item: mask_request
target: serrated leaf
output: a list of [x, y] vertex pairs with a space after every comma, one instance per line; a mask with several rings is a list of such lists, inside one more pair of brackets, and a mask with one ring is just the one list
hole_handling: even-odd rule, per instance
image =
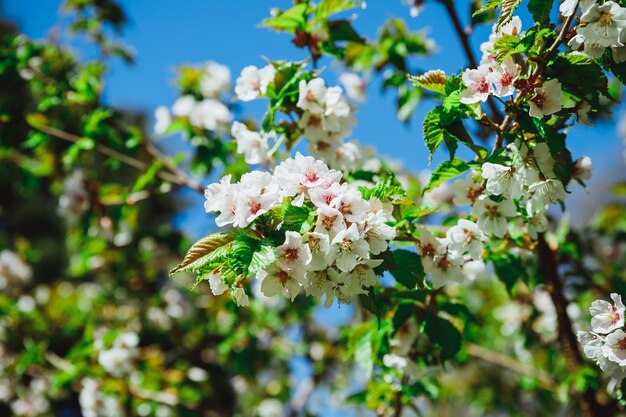
[[402, 249], [398, 249], [391, 252], [394, 265], [389, 271], [394, 278], [401, 284], [409, 289], [413, 290], [422, 283], [425, 275], [422, 267], [421, 259], [417, 253]]
[[417, 76], [408, 75], [409, 80], [411, 80], [415, 85], [425, 89], [431, 91], [441, 94], [445, 94], [445, 88], [446, 82], [448, 78], [444, 72], [440, 70], [431, 70], [421, 75]]
[[459, 139], [448, 130], [447, 127], [456, 121], [460, 119], [456, 111], [452, 113], [446, 113], [442, 106], [438, 106], [427, 114], [423, 124], [424, 139], [429, 150], [429, 158], [432, 162], [432, 156], [442, 143], [446, 143], [450, 151], [451, 157], [453, 157], [456, 149], [455, 145]]
[[306, 26], [308, 7], [309, 9], [308, 3], [296, 4], [293, 8], [283, 11], [278, 11], [275, 16], [264, 20], [261, 22], [261, 26], [270, 28], [279, 31], [283, 31], [293, 33], [297, 30], [304, 30]]
[[443, 361], [451, 358], [461, 349], [462, 336], [456, 327], [449, 321], [437, 316], [431, 315], [426, 316], [424, 331], [427, 335], [432, 343], [440, 347], [440, 356]]
[[236, 231], [222, 232], [209, 235], [194, 243], [185, 256], [182, 262], [170, 271], [169, 274], [172, 275], [181, 271], [191, 271], [196, 269], [202, 264], [206, 257], [219, 248], [229, 244], [234, 241], [238, 234], [237, 230]]
[[510, 21], [517, 7], [521, 4], [522, 0], [502, 0], [500, 5], [501, 15], [497, 23], [497, 28], [499, 28]]
[[472, 17], [474, 17], [489, 10], [493, 9], [499, 6], [502, 0], [487, 0], [483, 5], [482, 7], [481, 7], [472, 14]]
[[550, 12], [553, 6], [554, 0], [529, 0], [527, 7], [536, 22], [544, 24], [548, 22]]
[[470, 166], [464, 161], [455, 157], [454, 159], [443, 162], [434, 170], [427, 186], [423, 189], [422, 195], [428, 191], [437, 187], [441, 184], [460, 175], [470, 169]]

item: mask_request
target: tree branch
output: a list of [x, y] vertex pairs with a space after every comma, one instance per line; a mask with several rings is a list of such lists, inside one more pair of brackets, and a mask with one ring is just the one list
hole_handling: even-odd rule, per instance
[[[543, 234], [539, 234], [537, 247], [539, 262], [539, 271], [545, 282], [546, 288], [552, 300], [557, 314], [558, 334], [558, 339], [565, 354], [568, 366], [572, 373], [577, 371], [585, 364], [578, 347], [578, 342], [572, 328], [572, 323], [567, 312], [567, 308], [568, 302], [563, 293], [563, 289], [558, 270], [557, 260], [554, 252], [547, 243]], [[593, 388], [588, 388], [582, 395], [580, 399], [580, 405], [586, 417], [601, 417], [613, 414], [598, 402]]]
[[[466, 56], [468, 63], [471, 68], [478, 68], [478, 63], [469, 42], [469, 35], [463, 28], [462, 24], [452, 1], [440, 0], [440, 1], [444, 6], [452, 22], [452, 24]], [[502, 114], [491, 97], [486, 101], [492, 113], [493, 117], [497, 120], [503, 120]]]
[[[145, 149], [156, 159], [162, 160], [164, 164], [171, 172], [158, 171], [157, 176], [164, 180], [180, 186], [186, 187], [202, 194], [204, 193], [204, 188], [187, 176], [185, 172], [174, 164], [155, 147], [151, 144], [148, 144]], [[143, 172], [147, 171], [150, 166], [146, 163], [102, 144], [96, 143], [94, 149], [102, 154], [115, 159], [131, 167]], [[40, 125], [37, 129], [51, 136], [73, 143], [77, 143], [81, 137], [50, 126]]]

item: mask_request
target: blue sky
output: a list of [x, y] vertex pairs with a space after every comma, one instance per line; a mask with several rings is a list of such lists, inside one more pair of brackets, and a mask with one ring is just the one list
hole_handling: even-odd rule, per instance
[[[178, 65], [212, 60], [228, 65], [235, 77], [245, 65], [263, 65], [262, 55], [272, 59], [303, 59], [307, 53], [292, 46], [289, 35], [279, 34], [259, 27], [258, 23], [268, 15], [271, 7], [288, 7], [291, 2], [287, 0], [187, 0], [183, 1], [123, 0], [123, 5], [130, 20], [122, 38], [136, 50], [136, 64], [129, 66], [120, 62], [114, 63], [107, 77], [105, 102], [112, 106], [145, 111], [151, 114], [157, 106], [172, 103], [176, 96], [173, 80]], [[380, 80], [374, 80], [369, 89], [369, 99], [358, 111], [354, 138], [374, 147], [383, 155], [399, 160], [407, 167], [417, 170], [427, 169], [428, 159], [421, 132], [421, 122], [432, 104], [423, 102], [408, 127], [396, 120], [392, 95], [379, 93]], [[416, 18], [409, 17], [409, 8], [397, 0], [370, 0], [365, 10], [354, 10], [359, 15], [354, 27], [368, 38], [375, 37], [377, 28], [389, 17], [398, 16], [405, 19], [411, 29], [424, 31], [439, 44], [430, 58], [414, 61], [416, 67], [424, 69], [442, 69], [449, 73], [457, 72], [466, 66], [466, 60], [441, 5], [429, 1], [424, 11]], [[586, 154], [592, 157], [596, 174], [592, 184], [598, 189], [589, 193], [576, 186], [570, 201], [574, 200], [578, 211], [585, 212], [584, 207], [605, 196], [607, 187], [602, 185], [607, 176], [624, 175], [623, 146], [613, 123], [574, 129], [569, 140], [575, 156]], [[18, 23], [21, 30], [32, 38], [45, 38], [59, 19], [60, 0], [38, 0], [36, 8], [31, 1], [5, 0], [3, 14]], [[475, 50], [488, 35], [489, 27], [482, 27], [471, 37]], [[468, 16], [469, 1], [457, 1], [457, 8], [465, 20]], [[82, 58], [91, 59], [94, 52], [75, 43]], [[324, 75], [332, 80], [340, 69], [329, 65]], [[260, 106], [244, 106], [246, 112], [258, 113]], [[527, 27], [530, 21], [526, 12], [520, 14]], [[201, 199], [193, 199], [192, 205], [201, 204]]]

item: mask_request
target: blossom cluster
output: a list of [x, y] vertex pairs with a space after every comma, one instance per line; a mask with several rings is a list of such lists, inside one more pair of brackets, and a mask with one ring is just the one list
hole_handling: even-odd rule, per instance
[[[506, 35], [511, 36], [520, 36], [522, 29], [521, 19], [517, 16], [513, 16], [510, 21], [500, 27], [494, 26], [488, 41], [481, 44], [480, 48], [483, 53], [479, 67], [475, 69], [466, 69], [462, 75], [462, 80], [465, 87], [461, 93], [461, 102], [467, 104], [487, 101], [490, 96], [503, 97], [512, 96], [515, 92], [515, 83], [520, 75], [520, 71], [512, 56], [507, 56], [500, 63], [492, 51], [497, 40]], [[554, 78], [533, 87], [533, 93], [530, 98], [530, 108], [529, 112], [531, 116], [538, 118], [558, 112], [561, 108], [562, 91], [560, 82]]]
[[429, 274], [433, 288], [438, 289], [451, 282], [461, 283], [467, 275], [471, 275], [476, 271], [484, 270], [484, 264], [482, 260], [483, 244], [487, 241], [487, 237], [479, 228], [476, 223], [466, 219], [460, 219], [456, 225], [448, 229], [444, 238], [435, 237], [428, 229], [422, 228], [420, 232], [420, 237], [416, 245], [425, 272]]
[[596, 300], [591, 304], [590, 311], [592, 317], [591, 322], [592, 331], [579, 331], [577, 335], [579, 341], [582, 345], [585, 355], [596, 362], [602, 370], [616, 379], [622, 379], [626, 377], [626, 337], [624, 315], [626, 309], [619, 294], [611, 293], [613, 304], [604, 300]]
[[601, 57], [608, 48], [610, 48], [613, 58], [618, 63], [626, 61], [626, 19], [626, 9], [613, 1], [607, 1], [600, 3], [595, 0], [565, 0], [560, 7], [560, 11], [563, 16], [569, 17], [575, 14], [578, 8], [581, 8], [580, 24], [576, 29], [576, 34], [569, 42], [569, 46], [584, 53], [591, 58], [596, 59]]
[[[525, 213], [527, 232], [532, 238], [536, 238], [538, 233], [545, 231], [548, 225], [546, 215], [549, 206], [563, 200], [565, 193], [564, 185], [556, 176], [554, 170], [554, 162], [548, 146], [544, 141], [533, 144], [518, 142], [506, 146], [511, 162], [507, 164], [501, 164], [488, 162], [483, 164], [480, 173], [473, 172], [464, 179], [456, 180], [452, 185], [455, 203], [459, 205], [472, 204], [471, 214], [476, 218], [479, 229], [486, 234], [502, 238], [506, 234], [509, 220]], [[581, 157], [574, 165], [574, 176], [582, 181], [591, 177], [591, 160], [587, 157]]]
[[[356, 141], [344, 142], [343, 140], [352, 134], [354, 106], [347, 100], [340, 86], [327, 87], [324, 79], [316, 77], [307, 81], [303, 79], [298, 84], [299, 93], [296, 105], [298, 117], [297, 125], [309, 142], [308, 151], [314, 156], [326, 162], [330, 167], [345, 171], [354, 171], [364, 159], [363, 151]], [[280, 141], [275, 132], [251, 131], [242, 123], [235, 121], [232, 126], [231, 133], [237, 144], [237, 152], [243, 155], [248, 164], [268, 163], [271, 158], [270, 151], [272, 142]], [[247, 101], [268, 95], [268, 90], [276, 75], [276, 69], [270, 64], [260, 69], [254, 66], [245, 67], [236, 81], [235, 93], [240, 100]], [[349, 96], [356, 100], [365, 99], [365, 83], [359, 76], [353, 73], [342, 74], [341, 81], [346, 86]]]
[[[210, 185], [205, 192], [207, 212], [217, 212], [216, 222], [218, 226], [232, 225], [243, 229], [264, 213], [289, 201], [292, 206], [308, 208], [313, 214], [312, 219], [299, 231], [286, 231], [284, 243], [276, 248], [276, 258], [270, 266], [258, 272], [255, 277], [261, 282], [261, 292], [268, 297], [281, 294], [293, 299], [304, 289], [308, 295], [320, 297], [325, 294], [327, 306], [336, 298], [344, 304], [376, 283], [376, 275], [373, 269], [383, 261], [370, 258], [374, 255], [378, 255], [387, 249], [389, 241], [395, 237], [395, 229], [386, 223], [392, 221], [392, 207], [374, 198], [366, 201], [358, 189], [342, 181], [342, 173], [328, 168], [326, 164], [310, 156], [305, 157], [298, 153], [294, 158], [289, 158], [277, 166], [273, 173], [254, 171], [243, 175], [239, 182], [231, 184], [231, 176], [226, 176], [218, 183]], [[222, 282], [218, 271], [208, 278], [213, 292], [220, 295], [229, 288]], [[238, 286], [232, 293], [239, 304], [247, 304], [247, 297]]]
[[192, 127], [214, 131], [223, 131], [232, 120], [233, 116], [230, 110], [221, 97], [231, 90], [231, 72], [226, 66], [210, 61], [201, 68], [196, 93], [188, 92], [177, 99], [169, 110], [166, 106], [159, 106], [155, 112], [156, 121], [154, 128], [156, 134], [165, 134], [175, 120], [186, 120]]

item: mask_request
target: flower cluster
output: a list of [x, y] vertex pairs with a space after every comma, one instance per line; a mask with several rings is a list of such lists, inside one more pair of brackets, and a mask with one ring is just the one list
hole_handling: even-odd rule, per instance
[[480, 101], [485, 102], [491, 94], [500, 97], [504, 97], [512, 95], [514, 91], [514, 84], [519, 75], [519, 70], [516, 64], [510, 56], [499, 63], [491, 51], [496, 41], [504, 35], [517, 36], [521, 33], [522, 24], [520, 18], [515, 16], [508, 23], [497, 29], [495, 25], [488, 41], [483, 43], [480, 48], [483, 53], [480, 65], [475, 69], [467, 69], [462, 75], [462, 80], [466, 88], [461, 92], [461, 102], [468, 104], [475, 103]]
[[592, 331], [581, 331], [577, 334], [579, 342], [582, 344], [585, 355], [596, 362], [602, 370], [616, 379], [623, 379], [626, 375], [626, 337], [624, 315], [626, 308], [623, 303], [620, 295], [613, 293], [611, 297], [613, 304], [603, 300], [596, 300], [591, 304], [590, 311], [592, 316], [591, 323]]
[[175, 101], [171, 109], [161, 106], [156, 109], [155, 114], [156, 121], [154, 128], [156, 134], [165, 134], [175, 120], [183, 120], [188, 122], [192, 127], [214, 131], [224, 130], [233, 118], [229, 108], [223, 103], [222, 96], [231, 90], [231, 75], [228, 67], [214, 62], [208, 62], [202, 68], [198, 69], [199, 73], [195, 87], [195, 91], [188, 91]]
[[[515, 83], [520, 75], [520, 71], [512, 56], [507, 56], [500, 63], [492, 51], [497, 40], [504, 36], [520, 36], [522, 28], [521, 19], [517, 16], [513, 16], [510, 21], [500, 27], [494, 26], [488, 41], [483, 43], [480, 48], [483, 53], [479, 67], [475, 69], [467, 69], [462, 75], [462, 80], [465, 87], [461, 94], [461, 102], [467, 104], [487, 101], [490, 96], [505, 97], [513, 95], [515, 91]], [[561, 85], [557, 79], [551, 79], [533, 87], [532, 94], [530, 98], [530, 115], [538, 118], [558, 112], [561, 108], [561, 100], [562, 96]]]
[[115, 377], [120, 377], [129, 374], [134, 368], [134, 362], [138, 356], [139, 352], [138, 347], [139, 339], [136, 333], [128, 331], [119, 334], [114, 340], [111, 346], [107, 348], [104, 338], [98, 338], [94, 343], [94, 347], [98, 352], [98, 362], [106, 372]]
[[[324, 79], [317, 77], [309, 80], [301, 79], [298, 85], [298, 98], [293, 110], [298, 114], [297, 126], [309, 142], [309, 152], [326, 163], [332, 168], [344, 171], [354, 171], [365, 158], [364, 151], [357, 141], [343, 142], [352, 132], [354, 108], [344, 96], [340, 86], [327, 87]], [[270, 141], [276, 143], [281, 141], [274, 131], [262, 131], [258, 132], [250, 130], [242, 123], [235, 121], [232, 126], [231, 133], [237, 144], [237, 152], [243, 155], [247, 163], [252, 164], [268, 163], [272, 157], [267, 153], [272, 147]], [[245, 67], [236, 82], [235, 93], [240, 100], [249, 101], [267, 95], [276, 75], [276, 68], [271, 64], [259, 69], [254, 66]], [[341, 76], [341, 80], [351, 97], [356, 100], [363, 100], [365, 96], [365, 82], [355, 73], [346, 73]]]
[[594, 0], [567, 0], [560, 5], [561, 15], [568, 17], [574, 15], [580, 5], [581, 13], [580, 17], [581, 25], [577, 27], [575, 36], [570, 40], [569, 45], [574, 49], [582, 51], [591, 58], [596, 59], [601, 57], [606, 49], [610, 48], [614, 60], [618, 63], [626, 61], [626, 20], [626, 9], [613, 1], [606, 1], [601, 4]]
[[24, 262], [22, 260], [17, 254], [9, 250], [2, 250], [0, 253], [0, 291], [5, 290], [11, 290], [22, 287], [30, 281], [32, 277], [32, 270], [30, 266]]
[[[380, 264], [381, 260], [371, 259], [371, 255], [378, 255], [387, 249], [389, 241], [395, 237], [395, 229], [387, 224], [392, 220], [391, 211], [392, 207], [374, 198], [366, 201], [358, 189], [342, 181], [342, 173], [328, 168], [326, 164], [312, 157], [298, 154], [293, 158], [287, 159], [275, 168], [273, 174], [257, 171], [244, 174], [238, 183], [231, 183], [230, 175], [207, 187], [205, 209], [209, 212], [219, 212], [215, 222], [220, 226], [232, 225], [243, 229], [272, 208], [282, 206], [287, 200], [291, 206], [307, 208], [312, 215], [300, 231], [286, 231], [284, 242], [276, 248], [274, 261], [255, 276], [261, 281], [261, 292], [267, 296], [282, 294], [293, 299], [304, 289], [307, 294], [320, 297], [325, 294], [327, 306], [336, 298], [341, 302], [349, 302], [355, 295], [364, 293], [366, 288], [375, 284], [376, 275], [373, 269]], [[212, 274], [209, 278], [214, 294], [221, 294], [229, 288], [220, 280], [219, 274]], [[248, 302], [241, 288], [236, 288], [237, 294], [233, 294], [240, 304]]]
[[445, 238], [438, 238], [425, 228], [420, 231], [420, 237], [417, 243], [417, 249], [421, 257], [424, 271], [430, 275], [433, 288], [438, 289], [451, 282], [462, 282], [465, 276], [477, 268], [484, 269], [484, 264], [482, 260], [483, 245], [487, 237], [474, 222], [461, 218], [456, 225], [447, 230]]

